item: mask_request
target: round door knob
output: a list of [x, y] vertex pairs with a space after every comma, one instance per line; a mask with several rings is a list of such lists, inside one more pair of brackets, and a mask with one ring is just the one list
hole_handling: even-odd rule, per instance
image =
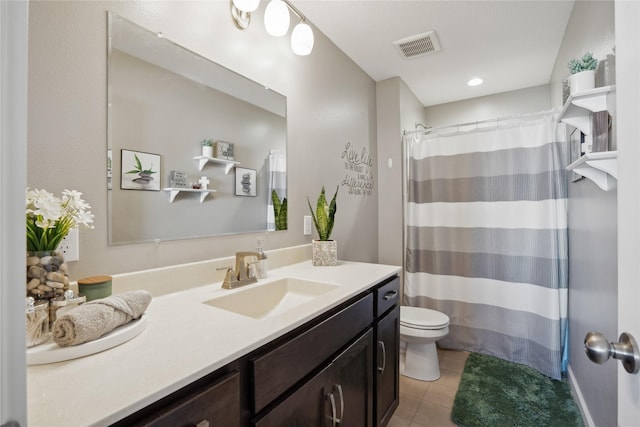
[[600, 332], [589, 332], [585, 337], [584, 343], [585, 347], [585, 351], [589, 359], [596, 363], [602, 364], [612, 357], [621, 361], [626, 371], [634, 374], [640, 372], [640, 355], [636, 341], [631, 334], [625, 333], [621, 334], [617, 343], [610, 343]]

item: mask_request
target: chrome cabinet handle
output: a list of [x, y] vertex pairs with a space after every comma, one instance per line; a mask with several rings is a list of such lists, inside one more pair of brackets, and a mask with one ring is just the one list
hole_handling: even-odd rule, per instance
[[398, 295], [398, 291], [397, 290], [393, 290], [386, 293], [383, 298], [387, 301], [393, 299]]
[[333, 395], [333, 393], [328, 393], [327, 396], [329, 399], [331, 403], [332, 415], [331, 419], [332, 421], [332, 427], [336, 427], [336, 421], [340, 422], [336, 418], [336, 412], [335, 399]]
[[338, 423], [342, 423], [342, 421], [344, 417], [344, 400], [343, 395], [342, 388], [340, 384], [339, 384], [335, 386], [337, 389], [339, 393], [340, 399], [340, 416], [337, 420]]
[[381, 375], [384, 371], [386, 366], [386, 352], [385, 345], [383, 341], [378, 341], [378, 345], [382, 348], [382, 367], [377, 367], [379, 375], [380, 373]]

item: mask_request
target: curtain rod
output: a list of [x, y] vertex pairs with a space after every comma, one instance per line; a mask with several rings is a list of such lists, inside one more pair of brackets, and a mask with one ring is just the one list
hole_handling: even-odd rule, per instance
[[403, 131], [404, 135], [412, 134], [421, 132], [427, 134], [449, 128], [457, 128], [458, 132], [460, 127], [476, 125], [476, 127], [480, 124], [495, 122], [497, 126], [502, 121], [508, 121], [517, 119], [520, 120], [529, 120], [537, 118], [542, 115], [550, 113], [554, 113], [560, 111], [560, 108], [555, 108], [553, 109], [539, 112], [514, 115], [482, 120], [458, 124], [447, 125], [434, 128], [421, 124], [423, 123], [416, 122], [415, 127], [421, 126], [425, 129], [418, 129], [411, 131]]

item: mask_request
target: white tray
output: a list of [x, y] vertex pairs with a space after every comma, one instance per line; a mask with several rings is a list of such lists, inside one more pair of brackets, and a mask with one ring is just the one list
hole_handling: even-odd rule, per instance
[[97, 353], [117, 346], [139, 335], [146, 328], [146, 318], [144, 314], [138, 319], [117, 328], [96, 340], [84, 343], [76, 346], [62, 347], [57, 344], [51, 339], [40, 345], [27, 349], [27, 365], [34, 365], [52, 363], [78, 358]]

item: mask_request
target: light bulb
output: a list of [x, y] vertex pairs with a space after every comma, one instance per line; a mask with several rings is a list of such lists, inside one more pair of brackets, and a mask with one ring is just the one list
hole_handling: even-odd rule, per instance
[[314, 36], [311, 28], [307, 23], [301, 22], [295, 26], [292, 32], [291, 39], [291, 46], [294, 53], [298, 55], [304, 56], [310, 54], [313, 48], [314, 42]]
[[258, 8], [260, 0], [233, 0], [233, 5], [239, 10], [245, 12], [252, 12], [256, 10]]
[[289, 27], [290, 21], [289, 11], [287, 5], [281, 0], [271, 0], [266, 9], [264, 17], [265, 28], [268, 34], [272, 36], [279, 37], [285, 35], [287, 32]]

